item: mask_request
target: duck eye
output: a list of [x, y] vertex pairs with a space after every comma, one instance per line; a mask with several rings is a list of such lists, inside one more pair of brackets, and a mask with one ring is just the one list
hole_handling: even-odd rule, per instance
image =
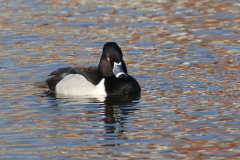
[[110, 61], [110, 59], [111, 58], [107, 57], [107, 60]]

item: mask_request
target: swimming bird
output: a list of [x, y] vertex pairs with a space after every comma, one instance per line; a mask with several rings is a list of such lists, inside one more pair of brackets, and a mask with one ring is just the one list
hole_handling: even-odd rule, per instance
[[139, 84], [133, 77], [128, 74], [126, 65], [123, 59], [123, 55], [121, 50], [119, 46], [114, 42], [107, 42], [103, 47], [102, 55], [99, 63], [98, 67], [71, 67], [61, 68], [57, 70], [52, 72], [49, 76], [53, 76], [45, 81], [51, 92], [54, 92], [58, 94], [73, 95], [105, 95], [103, 96], [112, 95], [132, 95], [141, 93], [141, 89]]

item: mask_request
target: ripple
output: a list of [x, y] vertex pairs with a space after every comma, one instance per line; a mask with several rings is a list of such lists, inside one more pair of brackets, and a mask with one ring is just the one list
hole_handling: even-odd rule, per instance
[[[0, 84], [0, 120], [1, 158], [35, 158], [44, 157], [60, 159], [80, 158], [85, 159], [153, 159], [193, 159], [197, 157], [203, 159], [221, 158], [225, 159], [238, 157], [239, 139], [239, 123], [240, 119], [239, 108], [239, 35], [239, 5], [237, 1], [220, 1], [213, 3], [209, 1], [193, 3], [189, 1], [170, 2], [166, 1], [153, 2], [141, 1], [132, 2], [126, 1], [86, 1], [54, 1], [42, 2], [41, 0], [27, 1], [15, 0], [17, 1], [1, 2], [0, 11], [3, 15], [0, 24], [0, 69], [1, 73]], [[108, 41], [116, 41], [122, 49], [129, 73], [140, 82], [142, 90], [141, 97], [124, 96], [108, 97], [72, 97], [57, 95], [48, 95], [45, 88], [38, 88], [35, 84], [42, 83], [50, 72], [61, 67], [89, 65], [98, 65], [103, 44]]]

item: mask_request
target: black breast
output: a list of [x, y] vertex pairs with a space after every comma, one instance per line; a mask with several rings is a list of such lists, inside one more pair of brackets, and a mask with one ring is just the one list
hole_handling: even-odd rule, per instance
[[128, 77], [126, 78], [107, 77], [105, 79], [105, 83], [106, 91], [107, 95], [129, 95], [140, 94], [141, 90], [141, 89], [137, 81], [132, 77], [128, 75]]

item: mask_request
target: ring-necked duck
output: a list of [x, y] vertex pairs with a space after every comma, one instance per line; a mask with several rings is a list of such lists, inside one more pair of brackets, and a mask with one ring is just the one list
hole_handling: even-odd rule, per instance
[[50, 74], [51, 78], [47, 79], [46, 82], [50, 90], [54, 92], [59, 94], [78, 95], [127, 95], [140, 94], [141, 89], [138, 83], [132, 76], [128, 75], [126, 65], [122, 58], [123, 56], [122, 52], [119, 46], [114, 42], [109, 42], [104, 45], [102, 55], [98, 67], [73, 67], [61, 68], [55, 71]]

